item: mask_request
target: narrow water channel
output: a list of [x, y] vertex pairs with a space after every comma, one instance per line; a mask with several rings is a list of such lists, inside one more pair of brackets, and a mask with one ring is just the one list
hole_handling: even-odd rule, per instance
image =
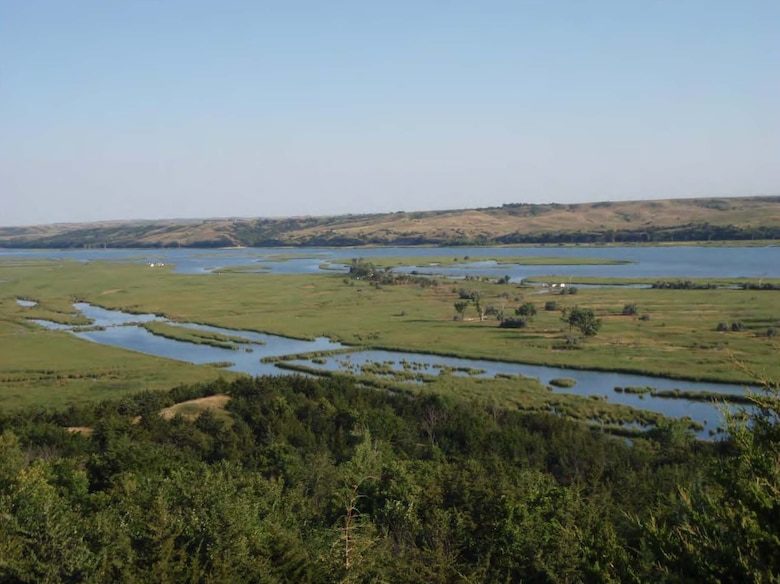
[[[324, 337], [309, 341], [249, 331], [240, 331], [189, 323], [172, 323], [154, 314], [131, 314], [116, 310], [110, 310], [84, 303], [77, 303], [73, 306], [93, 322], [92, 326], [85, 329], [39, 320], [33, 321], [48, 329], [67, 330], [79, 337], [95, 342], [196, 364], [231, 363], [227, 369], [252, 375], [283, 374], [290, 372], [262, 359], [319, 351], [332, 351], [347, 348], [341, 344]], [[620, 373], [583, 370], [439, 356], [409, 352], [396, 352], [377, 350], [356, 350], [345, 354], [327, 356], [316, 360], [294, 360], [289, 363], [331, 371], [359, 371], [362, 366], [380, 362], [394, 371], [402, 372], [410, 363], [428, 375], [439, 375], [444, 368], [455, 375], [472, 375], [476, 377], [491, 378], [497, 375], [518, 375], [537, 378], [546, 386], [554, 378], [571, 378], [577, 382], [572, 388], [554, 388], [553, 392], [603, 397], [610, 403], [618, 403], [678, 418], [688, 417], [705, 425], [699, 436], [704, 438], [722, 422], [722, 415], [715, 405], [703, 402], [615, 392], [614, 387], [651, 387], [657, 390], [708, 391], [725, 394], [744, 395], [744, 387], [737, 385], [694, 382]], [[233, 349], [193, 343], [167, 338], [154, 334], [139, 324], [158, 321], [185, 328], [241, 337], [244, 341]]]

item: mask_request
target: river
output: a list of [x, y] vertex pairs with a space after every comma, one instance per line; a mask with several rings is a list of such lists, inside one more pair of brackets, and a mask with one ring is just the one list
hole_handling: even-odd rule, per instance
[[[0, 249], [0, 258], [153, 263], [173, 264], [176, 273], [207, 274], [219, 268], [252, 266], [262, 273], [299, 274], [324, 272], [323, 267], [347, 270], [327, 262], [361, 257], [366, 259], [395, 257], [418, 258], [423, 266], [430, 257], [468, 258], [474, 262], [448, 268], [436, 268], [435, 272], [449, 276], [509, 276], [514, 280], [535, 276], [557, 274], [564, 277], [587, 276], [631, 278], [635, 277], [676, 279], [703, 278], [780, 278], [780, 246], [752, 247], [680, 246], [645, 247], [641, 246], [609, 247], [605, 246], [541, 246], [537, 247], [388, 247], [366, 248], [252, 248], [207, 250], [193, 249], [98, 249], [76, 250], [26, 250]], [[492, 257], [497, 258], [526, 257], [549, 258], [595, 258], [626, 261], [631, 263], [616, 265], [542, 265], [494, 264], [479, 259]]]
[[[376, 350], [357, 350], [348, 353], [328, 356], [315, 360], [294, 360], [289, 362], [330, 371], [359, 371], [361, 366], [381, 362], [395, 371], [403, 371], [410, 363], [428, 375], [441, 375], [444, 369], [455, 375], [469, 375], [468, 370], [476, 377], [494, 377], [498, 375], [519, 375], [538, 378], [545, 386], [554, 378], [570, 378], [576, 380], [574, 388], [552, 388], [555, 392], [607, 398], [607, 402], [623, 404], [677, 418], [689, 417], [705, 426], [698, 437], [706, 438], [710, 429], [716, 428], [723, 420], [720, 411], [710, 403], [615, 392], [614, 387], [652, 387], [659, 390], [678, 389], [685, 391], [709, 391], [726, 394], [744, 395], [744, 389], [737, 385], [691, 382], [637, 375], [572, 369], [439, 356], [409, 352], [395, 352]], [[228, 369], [253, 375], [283, 374], [288, 372], [263, 359], [317, 351], [345, 350], [345, 345], [323, 338], [307, 341], [249, 331], [238, 331], [190, 323], [169, 323], [188, 328], [241, 337], [249, 342], [240, 344], [236, 350], [186, 342], [155, 335], [137, 323], [156, 321], [168, 322], [165, 318], [150, 314], [131, 314], [116, 310], [110, 310], [84, 303], [75, 303], [74, 307], [91, 320], [95, 330], [90, 330], [39, 320], [33, 322], [50, 329], [65, 330], [83, 339], [163, 357], [199, 364], [230, 362]]]
[[[208, 275], [220, 268], [249, 268], [261, 274], [314, 274], [346, 269], [339, 261], [360, 257], [367, 260], [392, 257], [419, 258], [420, 266], [427, 266], [430, 257], [452, 257], [464, 262], [455, 267], [420, 268], [448, 277], [508, 275], [512, 280], [544, 275], [674, 279], [705, 278], [780, 278], [780, 247], [665, 246], [661, 247], [627, 246], [541, 246], [537, 247], [388, 247], [366, 248], [252, 248], [207, 250], [195, 249], [156, 249], [0, 250], [0, 259], [60, 260], [150, 263], [172, 265], [177, 273]], [[604, 397], [610, 402], [624, 404], [678, 418], [687, 416], [712, 428], [721, 422], [721, 414], [709, 403], [615, 392], [614, 387], [649, 386], [659, 389], [744, 393], [740, 386], [688, 382], [626, 374], [569, 369], [381, 351], [356, 351], [345, 355], [328, 357], [305, 365], [326, 370], [345, 370], [370, 363], [392, 362], [391, 368], [399, 370], [403, 361], [412, 362], [429, 371], [439, 371], [442, 367], [485, 370], [479, 376], [520, 375], [535, 377], [547, 385], [552, 378], [567, 377], [577, 380], [573, 388], [553, 391]], [[80, 337], [96, 342], [194, 363], [233, 362], [229, 369], [254, 375], [283, 373], [273, 363], [262, 362], [261, 358], [343, 348], [326, 338], [306, 341], [243, 331], [239, 334], [252, 342], [239, 351], [183, 342], [154, 335], [144, 328], [131, 324], [160, 318], [153, 315], [132, 315], [81, 304], [76, 307], [105, 330], [72, 331], [70, 327], [38, 321], [43, 326], [68, 330]], [[497, 264], [484, 259], [513, 257], [560, 258], [596, 258], [629, 262], [617, 265]], [[217, 328], [189, 325], [229, 335], [236, 332]]]

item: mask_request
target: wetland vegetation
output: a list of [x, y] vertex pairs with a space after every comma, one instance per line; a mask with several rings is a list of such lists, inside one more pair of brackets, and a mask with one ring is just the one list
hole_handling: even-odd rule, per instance
[[238, 350], [240, 345], [246, 345], [258, 341], [251, 341], [243, 337], [234, 335], [228, 335], [178, 326], [163, 322], [153, 322], [144, 322], [142, 326], [153, 334], [167, 338], [178, 340], [195, 344], [203, 344], [221, 348], [226, 348], [232, 350]]
[[[381, 349], [659, 376], [745, 383], [780, 377], [775, 340], [767, 331], [780, 325], [776, 291], [762, 284], [637, 287], [530, 287], [502, 277], [472, 277], [458, 281], [389, 272], [386, 265], [350, 261], [351, 273], [289, 274], [226, 272], [202, 276], [138, 263], [0, 261], [0, 386], [0, 580], [45, 582], [126, 580], [414, 582], [489, 581], [768, 581], [780, 568], [776, 555], [778, 489], [777, 384], [763, 382], [766, 393], [741, 396], [637, 386], [606, 387], [602, 395], [577, 395], [581, 383], [558, 374], [545, 385], [537, 379], [504, 372], [485, 379], [486, 366], [434, 365], [403, 357], [359, 361], [360, 352]], [[109, 317], [122, 330], [137, 326], [177, 341], [230, 349], [235, 358], [195, 365], [92, 343], [61, 330], [44, 330], [34, 320], [89, 330], [92, 305], [133, 313]], [[617, 394], [689, 401], [732, 401], [749, 407], [740, 416], [726, 412], [726, 432], [610, 401]], [[348, 345], [263, 357], [242, 351], [257, 341], [245, 329], [304, 339], [326, 336]], [[315, 376], [250, 377], [221, 368], [247, 358]], [[719, 437], [710, 443], [694, 440], [694, 430]], [[523, 327], [500, 328], [507, 318], [523, 319]], [[327, 368], [336, 360], [349, 375]]]
[[[428, 278], [346, 279], [340, 274], [222, 274], [217, 277], [174, 273], [169, 268], [151, 269], [140, 264], [49, 262], [0, 265], [3, 293], [0, 309], [7, 326], [0, 338], [7, 355], [14, 355], [27, 346], [28, 358], [4, 361], [4, 368], [19, 370], [18, 362], [47, 363], [48, 369], [70, 369], [69, 355], [78, 350], [50, 350], [51, 344], [83, 347], [84, 341], [40, 330], [28, 320], [32, 318], [88, 327], [91, 322], [73, 309], [72, 300], [87, 300], [96, 305], [139, 313], [162, 314], [177, 322], [198, 322], [235, 330], [254, 330], [304, 339], [324, 336], [355, 346], [608, 371], [618, 371], [690, 379], [745, 383], [752, 377], [733, 365], [736, 361], [765, 376], [776, 376], [780, 371], [773, 337], [766, 335], [780, 320], [775, 292], [725, 288], [700, 289], [581, 288], [575, 295], [491, 279], [473, 279], [457, 283]], [[570, 328], [561, 321], [561, 312], [576, 308], [591, 310], [602, 323], [598, 333], [572, 350], [565, 350]], [[500, 318], [530, 305], [536, 309], [532, 320], [521, 329], [500, 329]], [[171, 334], [207, 337], [209, 333], [154, 323]], [[462, 320], [452, 320], [457, 314], [452, 305], [466, 294]], [[741, 322], [740, 330], [717, 331], [719, 322]], [[24, 339], [45, 338], [37, 351]], [[38, 302], [34, 307], [19, 306], [16, 297]], [[635, 307], [635, 314], [624, 314], [626, 305]]]

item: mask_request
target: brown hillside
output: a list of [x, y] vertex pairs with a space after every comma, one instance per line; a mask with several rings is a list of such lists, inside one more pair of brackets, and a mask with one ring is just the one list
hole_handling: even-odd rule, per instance
[[[335, 245], [433, 243], [513, 243], [537, 240], [567, 242], [566, 234], [577, 234], [577, 241], [689, 241], [693, 239], [780, 239], [780, 197], [747, 197], [609, 202], [577, 204], [510, 204], [495, 208], [325, 217], [300, 217], [273, 219], [227, 219], [111, 222], [0, 228], [0, 245], [7, 247], [221, 247], [245, 245]], [[657, 238], [651, 238], [644, 232], [653, 232]], [[713, 230], [713, 226], [729, 228]]]

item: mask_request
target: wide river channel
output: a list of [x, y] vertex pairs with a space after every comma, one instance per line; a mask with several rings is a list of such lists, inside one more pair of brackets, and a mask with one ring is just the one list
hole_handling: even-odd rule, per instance
[[[421, 266], [427, 265], [426, 258], [437, 257], [468, 258], [473, 261], [449, 268], [436, 268], [435, 273], [450, 276], [509, 276], [514, 280], [530, 277], [555, 274], [565, 277], [585, 276], [639, 278], [780, 278], [780, 246], [752, 247], [726, 247], [710, 246], [612, 247], [600, 246], [588, 247], [543, 246], [539, 247], [388, 247], [366, 248], [252, 248], [207, 250], [193, 249], [153, 249], [30, 250], [0, 249], [0, 258], [61, 259], [81, 261], [135, 262], [173, 264], [178, 273], [209, 273], [218, 268], [255, 268], [258, 272], [288, 274], [315, 273], [333, 269], [346, 269], [341, 264], [331, 263], [361, 257], [367, 260], [390, 257], [419, 258]], [[508, 258], [512, 257], [565, 258], [595, 258], [630, 262], [617, 265], [524, 265], [508, 263], [497, 264], [479, 258]]]
[[[454, 248], [257, 248], [214, 250], [177, 249], [155, 250], [96, 249], [92, 250], [0, 250], [0, 258], [153, 263], [173, 264], [178, 273], [209, 274], [220, 268], [236, 268], [263, 273], [302, 274], [347, 269], [337, 262], [357, 257], [368, 259], [386, 257], [420, 258], [420, 266], [427, 266], [426, 258], [438, 256], [474, 260], [456, 267], [434, 269], [436, 274], [449, 277], [508, 275], [514, 280], [540, 275], [665, 278], [718, 277], [780, 278], [780, 247], [717, 247], [713, 246], [645, 247], [550, 247]], [[651, 387], [658, 390], [706, 391], [742, 395], [745, 388], [735, 385], [691, 382], [638, 375], [559, 368], [401, 352], [356, 350], [346, 353], [288, 362], [329, 371], [360, 372], [361, 367], [379, 363], [387, 370], [399, 372], [414, 370], [430, 375], [448, 373], [481, 377], [519, 375], [537, 378], [544, 384], [561, 377], [577, 380], [575, 386], [567, 389], [553, 388], [555, 392], [592, 396], [677, 418], [688, 417], [705, 425], [699, 436], [704, 438], [723, 421], [719, 409], [711, 403], [616, 392], [614, 387]], [[94, 328], [83, 330], [43, 321], [35, 321], [48, 328], [69, 330], [72, 334], [91, 341], [198, 364], [230, 362], [228, 369], [254, 375], [281, 374], [287, 371], [262, 359], [318, 351], [341, 350], [345, 347], [326, 338], [307, 341], [247, 331], [237, 331], [186, 323], [168, 323], [243, 338], [238, 350], [190, 343], [154, 335], [140, 324], [164, 318], [153, 315], [130, 314], [80, 303], [74, 306], [93, 321]], [[631, 262], [618, 265], [544, 265], [496, 264], [483, 259], [516, 257], [599, 258]]]

